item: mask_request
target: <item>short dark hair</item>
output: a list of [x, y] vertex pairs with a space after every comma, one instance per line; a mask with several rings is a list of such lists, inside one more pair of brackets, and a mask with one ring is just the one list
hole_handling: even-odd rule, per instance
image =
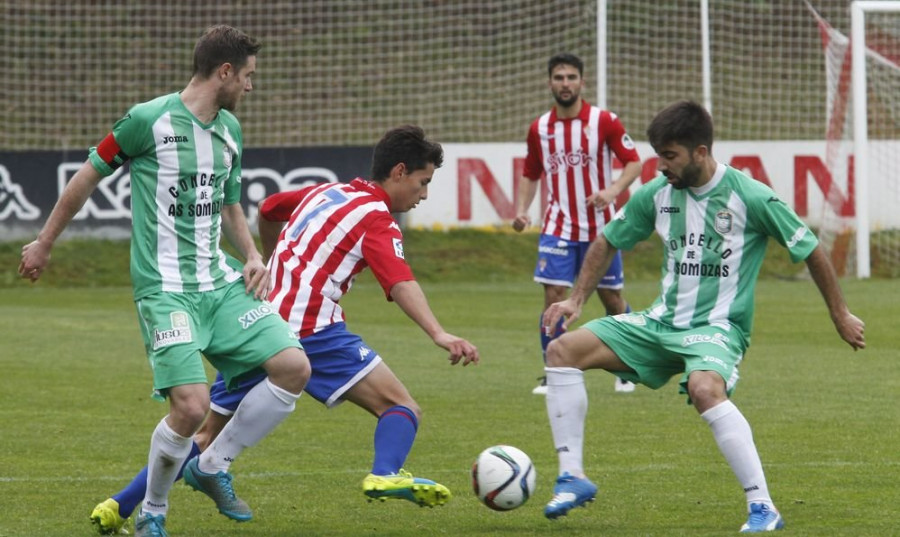
[[551, 57], [548, 62], [548, 77], [552, 77], [554, 69], [559, 65], [570, 65], [576, 68], [579, 72], [579, 76], [583, 76], [583, 61], [576, 55], [569, 53], [559, 53]]
[[409, 172], [423, 169], [430, 163], [439, 168], [443, 162], [443, 150], [440, 144], [427, 140], [423, 129], [413, 125], [404, 125], [387, 131], [374, 148], [371, 172], [372, 180], [380, 182], [388, 178], [392, 169], [399, 163], [404, 163]]
[[654, 117], [647, 130], [648, 141], [655, 150], [674, 142], [685, 147], [691, 151], [701, 145], [705, 145], [711, 152], [713, 141], [713, 123], [710, 115], [702, 105], [693, 101], [683, 100], [667, 106]]
[[215, 25], [206, 30], [196, 43], [193, 56], [193, 75], [203, 79], [208, 79], [223, 63], [231, 63], [236, 69], [240, 69], [246, 64], [248, 57], [257, 55], [262, 45], [253, 38], [235, 28], [225, 25]]

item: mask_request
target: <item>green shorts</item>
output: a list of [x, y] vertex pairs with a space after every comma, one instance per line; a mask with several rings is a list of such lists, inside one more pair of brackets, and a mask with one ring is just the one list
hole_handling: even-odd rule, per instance
[[727, 394], [731, 395], [739, 379], [738, 368], [746, 348], [744, 337], [737, 329], [711, 325], [690, 329], [679, 329], [660, 323], [639, 312], [603, 317], [586, 323], [583, 327], [592, 332], [616, 353], [634, 372], [613, 372], [622, 379], [643, 384], [653, 389], [662, 388], [674, 375], [681, 374], [679, 393], [687, 393], [687, 379], [692, 371], [715, 371], [725, 380]]
[[296, 335], [270, 304], [245, 293], [244, 280], [238, 280], [222, 288], [211, 291], [178, 293], [161, 292], [137, 300], [136, 304], [142, 336], [153, 375], [154, 398], [164, 398], [169, 387], [187, 384], [208, 382], [202, 359], [202, 355], [222, 374], [229, 389], [235, 387], [240, 377], [248, 373], [258, 373], [262, 364], [283, 349], [291, 347], [302, 348]]

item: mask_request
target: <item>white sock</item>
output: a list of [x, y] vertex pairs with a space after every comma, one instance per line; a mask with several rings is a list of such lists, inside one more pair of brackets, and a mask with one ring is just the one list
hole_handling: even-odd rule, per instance
[[719, 448], [744, 489], [749, 509], [749, 503], [763, 503], [774, 509], [774, 505], [769, 494], [761, 462], [754, 442], [750, 425], [740, 411], [730, 400], [727, 400], [706, 411], [700, 416], [709, 424]]
[[147, 486], [142, 506], [142, 511], [156, 515], [161, 514], [166, 515], [168, 507], [167, 502], [168, 493], [175, 481], [177, 474], [191, 450], [192, 441], [191, 437], [183, 437], [170, 428], [164, 418], [157, 426], [152, 435], [148, 460]]
[[576, 368], [564, 367], [545, 367], [547, 384], [546, 405], [554, 443], [558, 454], [560, 475], [567, 473], [577, 477], [584, 477], [583, 459], [584, 424], [588, 405], [588, 400], [582, 371]]
[[269, 433], [293, 411], [300, 394], [293, 394], [272, 384], [268, 378], [251, 389], [241, 402], [233, 416], [217, 437], [199, 457], [199, 467], [202, 472], [211, 473], [226, 472], [230, 465], [245, 448], [254, 445]]

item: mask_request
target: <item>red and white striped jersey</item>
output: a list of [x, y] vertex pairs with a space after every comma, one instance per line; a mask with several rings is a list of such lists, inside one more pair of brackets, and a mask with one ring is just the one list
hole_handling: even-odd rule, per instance
[[600, 211], [586, 205], [587, 196], [610, 186], [613, 180], [612, 173], [613, 153], [622, 164], [640, 160], [634, 145], [617, 115], [584, 102], [581, 111], [576, 118], [558, 119], [555, 107], [535, 120], [530, 127], [527, 139], [528, 152], [524, 168], [524, 176], [537, 182], [544, 173], [547, 181], [548, 199], [541, 232], [574, 241], [592, 241], [615, 213], [615, 207], [609, 206]]
[[401, 229], [391, 215], [389, 196], [378, 184], [355, 178], [350, 184], [332, 183], [307, 187], [297, 191], [276, 194], [266, 199], [261, 210], [263, 217], [271, 221], [287, 221], [268, 266], [272, 283], [269, 300], [300, 338], [307, 337], [332, 324], [345, 320], [339, 300], [349, 290], [356, 275], [369, 266], [390, 301], [390, 290], [396, 283], [415, 279], [404, 258]]

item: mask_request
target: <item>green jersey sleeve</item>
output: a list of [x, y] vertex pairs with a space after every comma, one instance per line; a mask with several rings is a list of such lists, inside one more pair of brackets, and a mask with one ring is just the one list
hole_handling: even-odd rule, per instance
[[787, 204], [781, 200], [771, 188], [759, 182], [752, 182], [753, 187], [759, 191], [748, 200], [752, 200], [748, 207], [750, 216], [764, 232], [788, 250], [791, 260], [795, 263], [806, 259], [818, 245], [817, 237], [792, 209]]
[[620, 209], [612, 220], [603, 229], [603, 233], [614, 248], [624, 250], [629, 250], [637, 244], [649, 238], [655, 228], [655, 206], [654, 195], [667, 182], [662, 176], [640, 187], [624, 206]]

